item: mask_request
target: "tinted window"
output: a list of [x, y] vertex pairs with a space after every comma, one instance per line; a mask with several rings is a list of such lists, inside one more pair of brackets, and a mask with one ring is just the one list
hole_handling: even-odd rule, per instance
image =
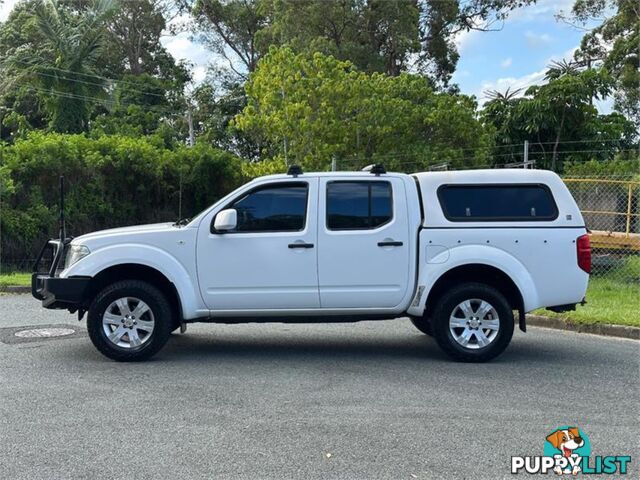
[[376, 228], [390, 221], [392, 217], [392, 190], [389, 182], [332, 182], [327, 185], [327, 227], [332, 230], [357, 229], [371, 229]]
[[303, 183], [267, 186], [253, 191], [229, 207], [236, 209], [238, 217], [238, 224], [235, 231], [242, 232], [296, 231], [304, 230], [306, 212], [308, 185]]
[[518, 220], [522, 221], [551, 220], [557, 217], [557, 208], [550, 191], [545, 186], [537, 185], [484, 185], [466, 186], [442, 186], [438, 191], [439, 199], [445, 215], [448, 219], [456, 221], [499, 221]]

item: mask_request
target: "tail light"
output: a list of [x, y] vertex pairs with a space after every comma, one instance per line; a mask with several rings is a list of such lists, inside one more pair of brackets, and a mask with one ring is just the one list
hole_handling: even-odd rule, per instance
[[587, 273], [591, 273], [591, 252], [590, 239], [588, 233], [579, 237], [576, 242], [577, 246], [577, 261], [578, 265], [581, 269]]

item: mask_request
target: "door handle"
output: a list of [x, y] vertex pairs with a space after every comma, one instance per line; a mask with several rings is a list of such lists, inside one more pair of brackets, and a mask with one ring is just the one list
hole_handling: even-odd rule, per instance
[[403, 242], [401, 241], [381, 241], [376, 244], [380, 247], [387, 247], [392, 246], [394, 247], [399, 246], [403, 246]]
[[293, 249], [298, 248], [302, 248], [307, 249], [314, 248], [314, 244], [310, 243], [292, 243], [288, 245], [288, 248]]

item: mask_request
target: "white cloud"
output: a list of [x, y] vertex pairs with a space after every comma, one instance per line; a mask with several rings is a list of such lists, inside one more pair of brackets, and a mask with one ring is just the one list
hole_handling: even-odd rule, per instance
[[454, 38], [454, 42], [460, 54], [464, 54], [466, 49], [471, 45], [472, 45], [477, 36], [483, 33], [483, 32], [476, 30], [471, 30], [467, 31], [463, 30], [456, 34]]
[[191, 40], [188, 32], [184, 32], [173, 36], [164, 36], [161, 41], [163, 45], [172, 56], [178, 60], [184, 60], [190, 63], [193, 67], [192, 71], [194, 83], [198, 84], [203, 82], [206, 78], [209, 66], [214, 63], [221, 61], [217, 56], [202, 45]]
[[531, 21], [540, 19], [544, 17], [550, 17], [561, 12], [569, 12], [572, 8], [575, 0], [538, 0], [537, 2], [531, 5], [514, 10], [509, 16], [510, 21], [511, 20]]
[[480, 104], [482, 104], [487, 101], [484, 91], [495, 90], [499, 92], [505, 92], [508, 87], [511, 91], [521, 89], [521, 90], [518, 96], [522, 96], [528, 87], [533, 85], [542, 83], [544, 79], [546, 68], [518, 77], [504, 77], [491, 81], [483, 81], [476, 95]]
[[531, 31], [525, 31], [525, 38], [527, 42], [530, 47], [534, 48], [547, 45], [551, 43], [552, 39], [550, 35], [546, 33], [537, 34]]
[[594, 104], [599, 112], [602, 114], [608, 114], [613, 112], [614, 101], [613, 97], [608, 97], [602, 100], [594, 100]]
[[[556, 61], [565, 60], [569, 61], [573, 59], [573, 56], [578, 47], [576, 46], [559, 55], [552, 56], [545, 61], [545, 66], [540, 70], [518, 77], [504, 77], [489, 81], [483, 81], [478, 90], [474, 93], [478, 100], [479, 105], [482, 106], [488, 99], [485, 94], [486, 91], [494, 90], [504, 93], [508, 87], [511, 91], [521, 89], [517, 96], [523, 96], [526, 90], [531, 86], [546, 83], [544, 78], [549, 64], [554, 60]], [[603, 114], [607, 114], [613, 112], [613, 98], [609, 97], [602, 100], [596, 100], [594, 103], [599, 112]]]
[[511, 66], [512, 64], [512, 59], [510, 56], [509, 58], [505, 58], [500, 64], [501, 67], [503, 68], [507, 68]]
[[201, 45], [194, 42], [189, 38], [189, 34], [185, 32], [171, 37], [164, 37], [161, 42], [164, 46], [174, 58], [181, 60], [186, 60], [192, 62], [195, 66], [208, 64], [212, 57], [212, 53]]
[[8, 17], [10, 13], [14, 6], [19, 0], [5, 0], [3, 4], [0, 7], [0, 22], [4, 22]]

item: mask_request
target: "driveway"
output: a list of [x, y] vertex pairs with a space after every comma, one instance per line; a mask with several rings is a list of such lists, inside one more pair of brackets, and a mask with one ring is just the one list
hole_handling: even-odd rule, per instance
[[[128, 478], [373, 479], [510, 478], [511, 455], [542, 455], [545, 436], [560, 425], [576, 425], [589, 435], [594, 455], [633, 455], [629, 478], [638, 478], [637, 455], [640, 443], [640, 342], [533, 328], [526, 334], [517, 331], [509, 349], [493, 363], [475, 365], [451, 362], [440, 352], [433, 340], [414, 329], [408, 320], [315, 325], [191, 325], [185, 335], [176, 334], [154, 360], [139, 364], [120, 364], [105, 359], [92, 347], [83, 324], [67, 313], [45, 311], [28, 295], [0, 296], [0, 477], [8, 479]], [[77, 334], [51, 339], [15, 337], [17, 327], [68, 324]]]

